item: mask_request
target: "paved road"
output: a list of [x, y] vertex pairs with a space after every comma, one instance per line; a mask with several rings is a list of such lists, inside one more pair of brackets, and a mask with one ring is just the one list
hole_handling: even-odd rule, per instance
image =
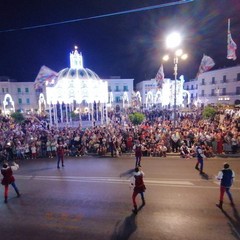
[[[99, 240], [124, 240], [129, 239], [150, 240], [211, 240], [215, 239], [222, 240], [229, 240], [240, 239], [240, 193], [240, 181], [236, 179], [232, 192], [236, 203], [236, 208], [232, 208], [225, 197], [224, 212], [215, 206], [219, 195], [219, 186], [214, 177], [226, 159], [219, 158], [209, 159], [205, 162], [206, 175], [202, 176], [194, 169], [195, 159], [182, 159], [178, 157], [158, 158], [144, 158], [142, 163], [145, 174], [146, 192], [146, 205], [135, 215], [131, 213], [131, 195], [132, 191], [129, 187], [128, 173], [134, 165], [134, 160], [132, 156], [126, 156], [122, 158], [102, 158], [85, 156], [81, 158], [72, 158], [66, 159], [65, 168], [57, 169], [55, 159], [33, 160], [22, 162], [20, 168], [15, 174], [17, 184], [22, 194], [21, 198], [16, 198], [14, 192], [10, 188], [10, 198], [8, 204], [0, 203], [0, 238], [11, 240], [56, 240]], [[237, 158], [227, 159], [238, 177], [240, 173], [240, 164]], [[0, 193], [3, 197], [3, 186]]]

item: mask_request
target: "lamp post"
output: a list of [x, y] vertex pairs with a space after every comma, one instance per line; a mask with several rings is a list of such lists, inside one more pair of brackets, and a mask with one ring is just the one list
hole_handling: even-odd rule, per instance
[[[183, 59], [184, 60], [188, 58], [187, 54], [184, 54], [182, 50], [183, 49], [180, 49], [176, 50], [173, 58], [174, 66], [174, 74], [173, 72], [174, 78], [174, 104], [173, 108], [174, 114], [173, 118], [174, 122], [174, 126], [173, 124], [174, 129], [176, 128], [177, 114], [177, 80], [178, 68], [178, 64], [179, 58]], [[173, 33], [167, 37], [167, 41], [166, 41], [168, 49], [169, 48], [170, 48], [174, 49], [179, 46], [181, 42], [181, 38], [179, 34], [177, 33]], [[170, 59], [169, 55], [165, 55], [163, 58], [164, 61], [168, 61]]]

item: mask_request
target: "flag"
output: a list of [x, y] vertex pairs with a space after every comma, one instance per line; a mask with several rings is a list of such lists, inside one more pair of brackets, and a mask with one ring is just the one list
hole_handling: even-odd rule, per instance
[[161, 65], [156, 75], [155, 79], [157, 83], [157, 87], [159, 88], [162, 88], [162, 86], [164, 79], [163, 65], [161, 63]]
[[58, 73], [45, 66], [42, 66], [40, 69], [40, 70], [34, 82], [34, 86], [35, 90], [43, 88], [46, 83], [50, 83], [50, 85], [53, 81], [54, 83], [54, 78], [57, 77]]
[[197, 76], [200, 74], [205, 72], [211, 69], [215, 64], [214, 60], [210, 57], [204, 54], [200, 64], [199, 69]]
[[233, 40], [231, 36], [230, 27], [230, 19], [228, 19], [228, 28], [227, 43], [227, 59], [237, 60], [235, 59], [237, 59], [236, 54], [237, 45], [236, 44]]

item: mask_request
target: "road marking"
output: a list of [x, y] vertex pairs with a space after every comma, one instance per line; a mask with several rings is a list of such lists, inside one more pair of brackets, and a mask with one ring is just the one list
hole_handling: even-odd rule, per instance
[[[28, 180], [32, 180], [51, 181], [65, 181], [84, 182], [95, 182], [114, 183], [125, 183], [129, 184], [129, 180], [118, 178], [120, 177], [84, 177], [70, 176], [72, 177], [66, 176], [67, 177], [59, 176], [43, 176], [23, 175], [15, 175], [16, 178], [24, 180], [24, 179]], [[188, 181], [174, 180], [153, 180], [145, 179], [145, 183], [147, 184], [154, 185], [190, 185], [190, 186], [194, 185], [194, 184]]]
[[238, 237], [238, 239], [240, 239], [240, 235], [236, 227], [229, 221], [229, 223], [231, 226], [233, 230]]
[[165, 181], [167, 180], [162, 181], [164, 180], [156, 180], [158, 181], [154, 180], [145, 180], [146, 183], [155, 184], [153, 183], [159, 184], [163, 184], [178, 185], [194, 185], [194, 184], [188, 181], [182, 181], [180, 180], [181, 181], [177, 180], [179, 181], [169, 180]]
[[[49, 181], [58, 181], [75, 182], [96, 183], [102, 183], [123, 184], [129, 184], [130, 182], [129, 180], [117, 177], [89, 177], [67, 176], [45, 176], [23, 175], [16, 175], [14, 176], [18, 179], [27, 180]], [[207, 181], [202, 179], [192, 179], [188, 181], [187, 179], [167, 179], [161, 180], [155, 179], [157, 178], [151, 179], [145, 178], [145, 185], [160, 186], [182, 187], [200, 188], [211, 189], [215, 189], [219, 187], [219, 183], [216, 181], [208, 181], [213, 186], [209, 185], [207, 186], [205, 185], [198, 185], [193, 183], [195, 182], [199, 184], [200, 183], [206, 183]], [[240, 188], [238, 187], [232, 187], [232, 189], [239, 190], [240, 190]]]

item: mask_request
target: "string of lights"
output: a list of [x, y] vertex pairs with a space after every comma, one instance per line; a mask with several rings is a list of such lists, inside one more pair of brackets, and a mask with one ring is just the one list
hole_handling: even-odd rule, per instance
[[25, 27], [8, 29], [4, 30], [0, 30], [0, 33], [4, 33], [18, 31], [30, 30], [40, 28], [42, 28], [54, 26], [66, 24], [89, 20], [102, 18], [109, 17], [126, 14], [145, 11], [151, 10], [178, 5], [189, 3], [195, 1], [193, 0], [181, 0], [179, 1], [178, 1], [162, 4], [146, 7], [139, 8], [130, 10], [122, 11], [111, 13], [94, 16], [82, 18], [75, 19], [57, 22], [52, 23], [29, 26]]

